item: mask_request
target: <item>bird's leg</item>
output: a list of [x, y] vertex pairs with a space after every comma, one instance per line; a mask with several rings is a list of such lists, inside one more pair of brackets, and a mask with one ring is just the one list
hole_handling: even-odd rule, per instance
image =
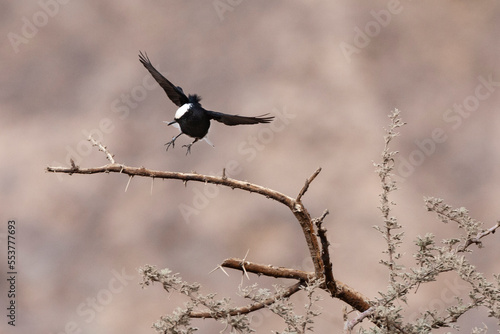
[[187, 151], [186, 155], [190, 154], [190, 150], [191, 146], [199, 140], [197, 137], [193, 142], [187, 145], [183, 145], [183, 147], [187, 147]]
[[170, 142], [169, 142], [164, 145], [167, 145], [166, 151], [168, 151], [168, 150], [171, 145], [173, 149], [175, 146], [175, 141], [179, 136], [183, 134], [182, 131], [181, 133], [174, 137], [173, 138]]

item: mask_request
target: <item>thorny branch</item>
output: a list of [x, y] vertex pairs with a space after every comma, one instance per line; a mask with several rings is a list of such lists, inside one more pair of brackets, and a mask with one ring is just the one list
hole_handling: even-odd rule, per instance
[[224, 260], [220, 266], [222, 267], [245, 271], [248, 272], [260, 275], [271, 276], [269, 277], [292, 279], [307, 281], [314, 278], [315, 274], [311, 272], [307, 272], [300, 270], [281, 267], [277, 267], [269, 265], [265, 265], [253, 263], [245, 260], [234, 258], [230, 258], [225, 260]]
[[324, 271], [325, 283], [326, 287], [329, 291], [332, 297], [335, 297], [337, 293], [337, 288], [335, 280], [333, 275], [333, 271], [332, 264], [330, 259], [329, 248], [330, 244], [326, 236], [327, 231], [322, 225], [324, 218], [329, 214], [329, 210], [325, 210], [321, 217], [314, 220], [317, 227], [318, 235], [320, 239], [322, 247], [322, 259], [324, 266]]
[[321, 168], [318, 168], [306, 181], [304, 185], [300, 191], [297, 197], [296, 196], [296, 201], [300, 203], [301, 199], [307, 190], [308, 190], [309, 186], [312, 182], [318, 175], [321, 171]]
[[[277, 191], [258, 185], [247, 182], [229, 178], [224, 175], [222, 177], [206, 175], [195, 173], [186, 173], [163, 171], [151, 170], [144, 167], [131, 167], [115, 163], [108, 164], [100, 167], [86, 168], [82, 168], [76, 165], [72, 162], [72, 167], [47, 167], [46, 171], [55, 173], [80, 174], [115, 173], [119, 173], [127, 175], [131, 177], [137, 176], [164, 179], [175, 179], [185, 181], [193, 181], [216, 184], [260, 194], [286, 205], [294, 215], [300, 224], [305, 237], [314, 266], [317, 277], [322, 277], [324, 270], [319, 247], [318, 241], [314, 233], [314, 226], [311, 216], [301, 202], [301, 198], [306, 191], [309, 185], [320, 172], [322, 168], [318, 168], [306, 182], [296, 199], [283, 194]], [[113, 156], [101, 145], [98, 147], [103, 150], [108, 158]]]
[[[129, 176], [129, 182], [132, 177], [137, 176], [164, 179], [175, 179], [185, 182], [192, 181], [215, 184], [259, 194], [283, 204], [289, 208], [301, 226], [315, 269], [314, 273], [301, 272], [293, 269], [275, 268], [252, 264], [245, 261], [243, 268], [241, 260], [236, 266], [233, 259], [226, 260], [221, 266], [237, 269], [242, 269], [259, 274], [269, 274], [276, 277], [287, 274], [302, 281], [309, 281], [314, 276], [318, 278], [326, 277], [326, 289], [333, 295], [343, 300], [361, 312], [369, 308], [368, 299], [363, 295], [339, 282], [334, 281], [327, 248], [329, 244], [323, 231], [319, 232], [322, 240], [322, 250], [314, 231], [314, 222], [320, 222], [325, 218], [327, 211], [318, 219], [312, 218], [302, 203], [302, 198], [311, 184], [321, 171], [319, 167], [306, 181], [295, 199], [277, 191], [252, 183], [229, 178], [224, 171], [222, 177], [206, 175], [195, 173], [185, 173], [153, 170], [142, 167], [131, 167], [116, 163], [107, 148], [93, 139], [89, 138], [92, 143], [105, 153], [107, 158], [111, 163], [100, 167], [82, 168], [71, 161], [71, 167], [60, 167], [50, 166], [46, 168], [47, 172], [57, 173], [76, 174], [121, 173]], [[329, 270], [325, 271], [325, 259]]]
[[[387, 243], [388, 260], [382, 262], [390, 271], [390, 286], [388, 292], [371, 301], [360, 293], [343, 283], [334, 279], [326, 231], [321, 225], [328, 212], [313, 220], [302, 203], [302, 199], [311, 184], [320, 172], [321, 168], [317, 169], [306, 181], [295, 199], [274, 190], [244, 181], [228, 178], [224, 169], [221, 177], [191, 173], [183, 173], [151, 170], [143, 167], [130, 167], [116, 163], [113, 156], [105, 146], [90, 137], [92, 144], [104, 152], [110, 164], [92, 168], [81, 168], [71, 161], [71, 167], [47, 167], [47, 172], [73, 174], [119, 173], [129, 175], [128, 183], [133, 176], [181, 180], [185, 184], [189, 181], [209, 183], [254, 192], [283, 204], [290, 209], [301, 226], [314, 266], [314, 273], [293, 269], [253, 263], [244, 259], [229, 258], [217, 267], [241, 270], [248, 278], [248, 273], [298, 280], [298, 282], [272, 295], [266, 295], [266, 299], [253, 300], [252, 304], [237, 308], [226, 308], [222, 313], [217, 303], [212, 304], [213, 294], [194, 298], [195, 304], [204, 306], [211, 311], [196, 311], [189, 307], [180, 316], [184, 315], [193, 318], [216, 318], [227, 317], [227, 321], [247, 321], [238, 317], [265, 307], [270, 307], [280, 299], [287, 298], [315, 281], [319, 287], [329, 292], [331, 296], [345, 302], [360, 313], [350, 321], [345, 317], [345, 331], [351, 332], [353, 328], [367, 318], [381, 330], [400, 333], [421, 333], [418, 325], [409, 324], [403, 327], [400, 317], [401, 308], [394, 304], [394, 300], [399, 299], [404, 300], [409, 291], [423, 282], [433, 281], [439, 273], [455, 270], [461, 278], [473, 286], [472, 302], [465, 306], [460, 302], [456, 309], [450, 309], [446, 316], [440, 318], [436, 313], [428, 311], [420, 318], [425, 319], [432, 317], [432, 328], [446, 327], [471, 308], [482, 305], [493, 311], [492, 315], [500, 318], [500, 306], [499, 289], [492, 286], [462, 258], [451, 257], [447, 267], [440, 262], [433, 265], [432, 252], [423, 257], [422, 263], [430, 264], [410, 273], [403, 271], [404, 267], [396, 262], [401, 255], [396, 251], [402, 239], [402, 233], [394, 233], [401, 227], [391, 213], [391, 206], [395, 204], [389, 200], [389, 193], [397, 189], [393, 179], [394, 157], [397, 153], [388, 149], [390, 141], [399, 134], [395, 130], [404, 124], [399, 117], [399, 111], [395, 110], [390, 116], [392, 122], [386, 136], [382, 163], [376, 165], [382, 185], [381, 204], [380, 208], [384, 222], [383, 226], [377, 228], [383, 235]], [[481, 248], [481, 239], [500, 228], [500, 222], [488, 229], [481, 229], [479, 223], [471, 219], [463, 208], [454, 210], [438, 201], [428, 201], [428, 208], [438, 213], [444, 222], [453, 221], [468, 232], [462, 239], [452, 239], [448, 244], [458, 244], [453, 253], [436, 248], [430, 237], [419, 240], [424, 250], [437, 251], [445, 255], [465, 252], [470, 245], [476, 244]], [[199, 287], [194, 285], [189, 287], [194, 293]], [[232, 322], [232, 328], [239, 328]], [[316, 224], [317, 235], [313, 232]], [[500, 286], [500, 277], [496, 277], [498, 281]], [[155, 280], [153, 274], [151, 281]]]
[[[315, 273], [292, 269], [267, 265], [258, 264], [234, 258], [230, 258], [225, 260], [220, 266], [243, 271], [243, 267], [248, 272], [260, 275], [264, 275], [278, 278], [297, 279], [304, 282], [309, 281], [314, 277]], [[362, 312], [370, 308], [370, 304], [368, 302], [368, 298], [341, 281], [336, 280], [335, 282], [337, 294], [333, 296], [345, 302], [358, 311]]]
[[[88, 139], [92, 144], [94, 146], [98, 147], [99, 151], [101, 151], [105, 153], [106, 157], [110, 162], [111, 164], [115, 164], [114, 155], [110, 153], [107, 149], [107, 147], [103, 145], [99, 142], [95, 140], [92, 136], [93, 135], [89, 135]], [[74, 165], [74, 163], [72, 160], [72, 165]]]

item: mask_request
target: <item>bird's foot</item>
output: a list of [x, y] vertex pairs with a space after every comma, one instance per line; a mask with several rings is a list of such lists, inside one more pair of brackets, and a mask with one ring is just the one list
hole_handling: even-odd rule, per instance
[[185, 145], [183, 145], [183, 147], [187, 147], [187, 150], [186, 155], [190, 154], [191, 153], [190, 151], [191, 147], [193, 144], [192, 142], [191, 144]]
[[187, 150], [186, 155], [190, 154], [191, 152], [190, 153], [191, 146], [199, 140], [197, 137], [193, 142], [187, 145], [183, 145], [183, 147], [187, 147]]
[[165, 144], [167, 146], [166, 149], [167, 152], [171, 145], [173, 149], [175, 146], [175, 141], [177, 138], [178, 137], [173, 137], [173, 139]]
[[171, 141], [165, 144], [167, 147], [166, 146], [166, 151], [168, 151], [168, 149], [169, 149], [171, 145], [173, 149], [175, 146], [175, 141], [179, 136], [183, 134], [182, 132], [177, 135], [178, 136], [173, 137]]

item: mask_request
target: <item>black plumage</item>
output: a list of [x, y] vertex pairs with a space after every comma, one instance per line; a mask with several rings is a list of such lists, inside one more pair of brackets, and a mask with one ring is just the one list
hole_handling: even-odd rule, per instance
[[182, 134], [185, 134], [196, 139], [190, 145], [184, 145], [187, 149], [187, 153], [190, 153], [190, 149], [193, 144], [207, 135], [210, 125], [210, 121], [214, 120], [230, 126], [245, 124], [250, 124], [269, 123], [275, 118], [267, 114], [254, 117], [250, 117], [228, 114], [207, 110], [202, 107], [200, 103], [201, 97], [195, 94], [186, 96], [181, 87], [174, 85], [153, 67], [147, 55], [140, 52], [139, 57], [140, 61], [158, 83], [164, 90], [171, 101], [179, 107], [176, 112], [173, 121], [167, 125], [178, 123], [181, 130], [180, 134], [174, 137], [171, 141], [167, 143], [167, 151], [170, 146], [174, 147], [175, 140]]

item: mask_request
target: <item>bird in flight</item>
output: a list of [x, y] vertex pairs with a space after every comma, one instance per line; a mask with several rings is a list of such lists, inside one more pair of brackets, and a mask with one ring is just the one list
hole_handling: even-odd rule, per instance
[[174, 120], [167, 124], [170, 125], [177, 123], [180, 128], [181, 133], [174, 137], [167, 144], [167, 151], [170, 146], [174, 147], [175, 141], [180, 135], [185, 134], [193, 138], [193, 142], [182, 147], [187, 147], [187, 151], [186, 155], [190, 153], [191, 146], [199, 140], [204, 138], [207, 134], [210, 126], [210, 121], [214, 120], [229, 126], [244, 124], [248, 124], [269, 123], [275, 118], [266, 114], [254, 117], [250, 117], [228, 114], [207, 110], [202, 107], [200, 103], [201, 97], [195, 94], [186, 96], [181, 87], [174, 85], [153, 67], [147, 55], [139, 51], [139, 60], [163, 89], [172, 102], [179, 107], [175, 113]]

